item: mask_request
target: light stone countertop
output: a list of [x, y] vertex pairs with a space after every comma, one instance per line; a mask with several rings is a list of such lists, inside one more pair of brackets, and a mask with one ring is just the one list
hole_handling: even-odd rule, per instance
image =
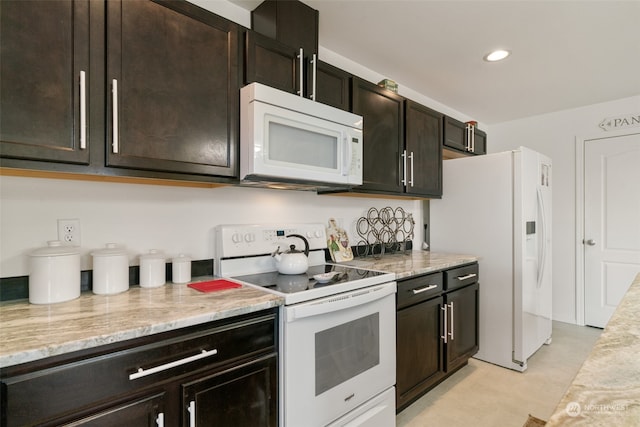
[[363, 258], [358, 258], [344, 264], [382, 271], [395, 273], [397, 281], [403, 279], [428, 273], [451, 268], [470, 263], [478, 262], [481, 258], [471, 255], [445, 253], [426, 251], [411, 251], [406, 254], [402, 253], [389, 255], [385, 254], [382, 258], [377, 260], [370, 256]]
[[557, 426], [600, 426], [605, 427], [640, 426], [640, 274], [638, 274], [609, 321], [597, 342], [546, 425], [550, 427]]
[[[208, 293], [201, 293], [182, 284], [169, 284], [156, 288], [141, 288], [133, 285], [128, 291], [114, 295], [96, 295], [87, 291], [75, 300], [56, 304], [42, 305], [29, 304], [26, 300], [0, 303], [0, 367], [5, 367], [66, 353], [190, 326], [282, 305], [284, 300], [278, 296], [247, 286], [241, 288]], [[371, 257], [359, 258], [344, 264], [395, 273], [398, 280], [478, 261], [476, 256], [414, 251], [406, 254], [388, 254], [378, 260]], [[197, 279], [210, 280], [214, 277]]]
[[[282, 304], [282, 297], [245, 286], [240, 288], [204, 293], [191, 289], [185, 284], [168, 284], [155, 288], [131, 287], [128, 291], [113, 295], [95, 295], [90, 292], [83, 293], [79, 298], [66, 302], [44, 305], [30, 304], [24, 300], [0, 304], [0, 367], [5, 367], [79, 350], [190, 326], [274, 307]], [[214, 278], [199, 278], [206, 281]]]

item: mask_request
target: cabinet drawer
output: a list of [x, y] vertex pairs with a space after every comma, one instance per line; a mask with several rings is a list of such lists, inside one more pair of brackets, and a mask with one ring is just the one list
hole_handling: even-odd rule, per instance
[[397, 308], [399, 309], [428, 299], [441, 293], [443, 289], [443, 277], [441, 272], [437, 272], [401, 281], [398, 282], [397, 297]]
[[53, 419], [70, 412], [81, 414], [97, 403], [146, 389], [151, 389], [178, 378], [200, 372], [213, 372], [276, 350], [276, 314], [271, 314], [232, 322], [216, 323], [185, 329], [182, 333], [175, 331], [125, 342], [108, 352], [99, 347], [91, 354], [79, 359], [70, 355], [69, 362], [8, 376], [2, 379], [2, 385], [7, 413], [12, 421], [9, 425], [31, 424]]
[[474, 283], [478, 281], [479, 270], [477, 262], [473, 264], [467, 265], [445, 271], [445, 280], [444, 289], [447, 291], [465, 286]]

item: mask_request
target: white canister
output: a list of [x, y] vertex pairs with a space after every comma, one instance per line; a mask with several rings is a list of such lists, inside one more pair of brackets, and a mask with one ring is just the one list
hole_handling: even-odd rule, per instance
[[172, 283], [188, 283], [191, 279], [191, 259], [184, 254], [179, 254], [179, 256], [172, 259]]
[[35, 304], [47, 304], [68, 301], [79, 297], [81, 289], [80, 276], [80, 253], [78, 247], [68, 246], [63, 246], [61, 242], [57, 241], [49, 241], [47, 247], [39, 248], [30, 253], [29, 294], [29, 302]]
[[96, 294], [114, 294], [123, 292], [129, 290], [129, 262], [126, 250], [114, 243], [108, 243], [105, 248], [91, 252], [93, 259], [93, 292]]
[[140, 286], [146, 288], [158, 287], [164, 285], [166, 281], [166, 265], [165, 256], [160, 252], [152, 248], [148, 254], [142, 255], [140, 257]]

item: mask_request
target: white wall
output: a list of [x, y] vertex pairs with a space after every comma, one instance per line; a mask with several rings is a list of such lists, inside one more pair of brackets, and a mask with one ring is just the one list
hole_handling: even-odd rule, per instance
[[[91, 269], [90, 250], [100, 248], [109, 242], [124, 244], [128, 248], [131, 265], [139, 265], [137, 256], [153, 248], [160, 249], [170, 256], [185, 253], [196, 259], [214, 258], [213, 246], [213, 229], [218, 224], [296, 222], [314, 222], [326, 224], [329, 218], [334, 217], [345, 227], [353, 244], [358, 240], [355, 225], [358, 218], [365, 215], [370, 207], [401, 207], [412, 214], [418, 223], [422, 217], [422, 203], [418, 201], [373, 199], [356, 197], [320, 196], [312, 192], [259, 189], [240, 187], [226, 187], [213, 189], [174, 187], [149, 185], [61, 180], [2, 176], [0, 180], [0, 231], [0, 278], [28, 275], [28, 252], [57, 238], [57, 219], [78, 218], [81, 225], [82, 269]], [[416, 242], [422, 240], [422, 227], [416, 224]]]
[[572, 323], [576, 323], [576, 259], [575, 254], [576, 242], [583, 236], [576, 236], [575, 228], [576, 212], [576, 138], [596, 136], [606, 136], [607, 132], [598, 126], [605, 118], [623, 116], [640, 112], [640, 95], [615, 101], [569, 110], [531, 117], [493, 125], [488, 128], [488, 148], [490, 152], [497, 152], [524, 146], [537, 150], [552, 158], [553, 164], [553, 301], [553, 317], [558, 320]]

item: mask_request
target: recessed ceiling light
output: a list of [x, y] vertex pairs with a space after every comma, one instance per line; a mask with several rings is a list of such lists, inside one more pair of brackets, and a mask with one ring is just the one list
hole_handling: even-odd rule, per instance
[[493, 62], [502, 60], [509, 56], [511, 52], [507, 50], [496, 50], [491, 52], [484, 56], [484, 60], [489, 62]]

